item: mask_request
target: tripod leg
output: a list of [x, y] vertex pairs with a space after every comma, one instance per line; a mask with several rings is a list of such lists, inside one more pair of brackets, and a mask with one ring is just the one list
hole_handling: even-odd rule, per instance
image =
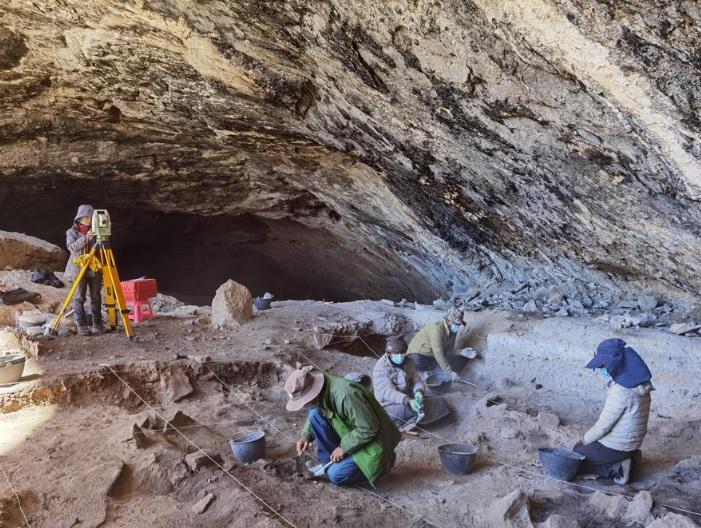
[[91, 261], [94, 256], [96, 249], [94, 246], [88, 255], [88, 257], [83, 264], [58, 313], [56, 318], [50, 328], [50, 335], [56, 334], [67, 309], [71, 302], [81, 281], [86, 273], [89, 267]]
[[119, 311], [126, 335], [131, 339], [134, 334], [132, 326], [128, 316], [129, 312], [126, 306], [114, 257], [111, 248], [105, 248], [103, 251], [104, 258], [103, 265], [103, 274], [106, 283], [111, 285], [114, 297], [116, 301], [116, 307]]
[[115, 330], [117, 326], [117, 319], [115, 299], [115, 287], [106, 271], [106, 264], [108, 261], [108, 256], [105, 249], [101, 249], [101, 260], [103, 263], [103, 280], [105, 288], [105, 298], [104, 303], [107, 313], [107, 325], [111, 330]]

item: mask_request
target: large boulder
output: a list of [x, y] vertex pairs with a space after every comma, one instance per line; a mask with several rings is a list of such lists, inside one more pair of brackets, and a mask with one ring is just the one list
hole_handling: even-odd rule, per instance
[[216, 328], [235, 328], [244, 323], [252, 318], [252, 297], [250, 291], [244, 286], [230, 279], [219, 287], [216, 292], [212, 304], [211, 325]]
[[53, 244], [43, 240], [26, 234], [4, 231], [0, 231], [0, 270], [7, 267], [23, 269], [33, 269], [41, 267], [54, 271], [63, 271], [67, 258], [67, 252]]

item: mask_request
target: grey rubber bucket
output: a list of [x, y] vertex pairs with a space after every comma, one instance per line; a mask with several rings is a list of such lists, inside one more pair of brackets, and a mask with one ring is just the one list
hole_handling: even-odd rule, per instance
[[250, 463], [265, 457], [266, 451], [266, 447], [265, 432], [259, 430], [246, 433], [240, 433], [235, 435], [229, 442], [231, 448], [234, 455], [239, 462], [246, 464]]
[[537, 451], [544, 474], [559, 480], [570, 481], [575, 477], [585, 457], [579, 453], [563, 448], [542, 448]]
[[259, 311], [264, 311], [270, 309], [272, 300], [274, 299], [270, 298], [262, 298], [258, 297], [254, 299], [254, 304], [255, 308]]
[[24, 356], [20, 354], [8, 354], [10, 355], [0, 356], [0, 385], [14, 383], [18, 382], [22, 376], [26, 360]]
[[441, 462], [444, 469], [454, 475], [466, 475], [470, 473], [477, 453], [477, 449], [472, 444], [466, 443], [440, 445], [438, 449]]
[[452, 385], [452, 379], [449, 373], [443, 372], [437, 372], [426, 377], [425, 382], [426, 385], [430, 391], [436, 394], [445, 394], [451, 391]]

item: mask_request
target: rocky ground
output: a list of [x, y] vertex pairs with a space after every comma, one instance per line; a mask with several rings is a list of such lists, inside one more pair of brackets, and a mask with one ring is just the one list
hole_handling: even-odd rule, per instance
[[[441, 315], [431, 307], [395, 306], [380, 302], [329, 303], [281, 302], [235, 330], [211, 330], [208, 315], [183, 311], [139, 325], [134, 342], [120, 334], [42, 339], [21, 383], [0, 389], [2, 410], [0, 460], [32, 527], [141, 526], [167, 527], [298, 526], [520, 526], [649, 526], [691, 526], [701, 518], [686, 513], [685, 524], [671, 524], [670, 515], [684, 513], [669, 507], [701, 512], [701, 452], [697, 440], [701, 421], [691, 387], [686, 387], [689, 410], [676, 414], [664, 374], [660, 378], [645, 449], [646, 469], [638, 482], [622, 488], [584, 479], [569, 485], [543, 478], [536, 456], [537, 447], [574, 443], [597, 415], [604, 393], [577, 391], [578, 385], [597, 384], [582, 374], [576, 351], [553, 359], [573, 390], [563, 391], [546, 377], [536, 385], [530, 382], [542, 372], [535, 358], [522, 365], [520, 374], [510, 371], [493, 342], [511, 354], [507, 336], [518, 337], [525, 343], [539, 332], [539, 320], [524, 320], [517, 314], [491, 311], [467, 316], [471, 332], [462, 338], [482, 352], [464, 374], [480, 386], [448, 394], [455, 418], [402, 440], [392, 478], [374, 489], [358, 488], [343, 490], [308, 480], [292, 446], [305, 417], [285, 412], [282, 380], [296, 362], [311, 363], [332, 373], [370, 372], [387, 334], [400, 332], [409, 335], [420, 325]], [[437, 454], [438, 444], [467, 440], [479, 446], [478, 463], [470, 475], [456, 478], [442, 471]], [[235, 462], [226, 442], [234, 433], [263, 428], [268, 442], [267, 459], [245, 466]], [[0, 500], [2, 527], [23, 526], [15, 495], [3, 485]], [[641, 329], [639, 343], [656, 342], [661, 330]], [[576, 326], [566, 325], [554, 339], [576, 339]], [[589, 333], [611, 330], [590, 318], [578, 322], [591, 325]], [[170, 420], [184, 436], [164, 425]], [[162, 297], [163, 310], [175, 308]], [[674, 337], [694, 344], [695, 339]]]

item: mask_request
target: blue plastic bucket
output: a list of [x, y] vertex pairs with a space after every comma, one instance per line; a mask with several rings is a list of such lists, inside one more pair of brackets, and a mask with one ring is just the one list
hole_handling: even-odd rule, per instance
[[575, 477], [585, 457], [580, 454], [570, 450], [562, 448], [542, 448], [537, 451], [544, 474], [559, 480], [570, 481]]
[[471, 444], [467, 443], [451, 444], [443, 445], [438, 448], [440, 460], [444, 469], [450, 473], [456, 475], [466, 475], [470, 473], [478, 450]]
[[266, 451], [266, 447], [265, 432], [259, 430], [246, 433], [241, 433], [234, 436], [229, 442], [231, 448], [234, 455], [239, 462], [246, 464], [250, 463], [265, 457]]

